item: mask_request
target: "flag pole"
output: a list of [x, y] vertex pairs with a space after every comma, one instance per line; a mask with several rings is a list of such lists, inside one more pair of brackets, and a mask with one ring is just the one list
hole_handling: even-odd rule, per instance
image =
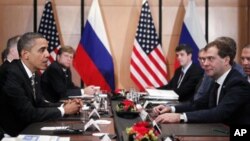
[[207, 0], [205, 0], [205, 38], [208, 43], [209, 37], [209, 23], [208, 25], [209, 20], [208, 15], [209, 17], [209, 1]]
[[159, 42], [162, 46], [162, 0], [159, 0]]
[[[82, 38], [84, 27], [84, 5], [85, 1], [83, 0], [81, 0], [81, 11], [80, 9], [81, 13], [80, 11], [81, 20], [80, 27], [81, 25], [80, 29], [81, 27], [81, 36]], [[84, 83], [81, 77], [80, 81], [81, 79], [80, 83], [81, 81], [80, 86], [82, 89], [84, 87]]]
[[83, 33], [84, 23], [84, 2], [86, 1], [82, 0], [81, 1], [81, 15], [80, 13], [81, 19], [81, 37]]
[[33, 18], [33, 31], [36, 32], [37, 32], [37, 0], [33, 0], [33, 15], [34, 13]]

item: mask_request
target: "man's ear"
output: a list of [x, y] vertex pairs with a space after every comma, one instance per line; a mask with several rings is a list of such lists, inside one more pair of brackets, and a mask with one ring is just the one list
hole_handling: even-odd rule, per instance
[[224, 60], [226, 64], [230, 64], [230, 57], [228, 56], [227, 55], [224, 59]]
[[21, 53], [22, 58], [25, 58], [23, 59], [28, 60], [29, 56], [29, 51], [25, 50], [22, 50]]

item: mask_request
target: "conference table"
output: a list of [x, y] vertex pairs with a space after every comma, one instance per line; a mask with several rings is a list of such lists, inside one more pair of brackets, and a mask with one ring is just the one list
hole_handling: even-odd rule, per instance
[[[159, 140], [163, 140], [169, 137], [177, 139], [181, 141], [229, 141], [229, 127], [222, 124], [188, 124], [183, 123], [179, 124], [161, 124], [160, 126], [162, 133], [159, 138]], [[42, 131], [41, 129], [42, 127], [59, 126], [68, 126], [74, 129], [83, 129], [84, 125], [90, 119], [86, 116], [86, 112], [90, 112], [91, 111], [86, 111], [78, 115], [69, 116], [62, 118], [58, 120], [48, 121], [37, 123], [32, 124], [23, 130], [21, 134], [47, 135], [54, 135], [62, 137], [70, 137], [70, 141], [97, 141], [101, 140], [100, 137], [95, 136], [91, 135], [94, 133], [98, 133], [98, 131], [89, 131], [73, 134], [61, 134], [63, 133], [58, 134], [53, 131]], [[107, 120], [111, 122], [110, 124], [99, 124], [101, 133], [108, 133], [113, 139], [111, 140], [123, 141], [128, 141], [125, 131], [126, 128], [131, 126], [135, 123], [142, 120], [139, 116], [132, 118], [126, 118], [118, 116], [115, 110], [116, 105], [121, 101], [119, 100], [112, 100], [110, 103], [110, 110], [107, 114], [102, 114], [100, 120]]]

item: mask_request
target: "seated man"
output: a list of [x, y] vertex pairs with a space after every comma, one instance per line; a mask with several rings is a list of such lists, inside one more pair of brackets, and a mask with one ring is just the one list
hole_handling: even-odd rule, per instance
[[175, 91], [179, 96], [179, 101], [183, 102], [188, 101], [192, 99], [194, 94], [195, 88], [200, 79], [201, 79], [203, 72], [201, 68], [193, 63], [192, 62], [192, 48], [189, 46], [185, 44], [181, 44], [175, 49], [177, 57], [178, 60], [181, 66], [178, 69], [177, 68], [173, 77], [168, 84], [157, 89], [171, 89]]
[[48, 46], [48, 42], [41, 34], [37, 33], [26, 33], [22, 35], [18, 42], [18, 52], [21, 60], [13, 60], [8, 68], [5, 83], [3, 86], [0, 96], [0, 126], [4, 132], [12, 136], [16, 136], [25, 128], [30, 124], [36, 122], [40, 122], [55, 119], [61, 117], [65, 114], [73, 114], [78, 113], [83, 104], [78, 100], [74, 100], [65, 104], [61, 106], [59, 104], [46, 102], [43, 96], [41, 93], [39, 77], [36, 73], [37, 70], [43, 70], [46, 68], [49, 55], [47, 50]]
[[[213, 81], [211, 77], [209, 77], [206, 73], [202, 76], [204, 77], [201, 79], [199, 84], [197, 85], [197, 89], [194, 96], [194, 100], [196, 100], [204, 95], [208, 92], [208, 88], [209, 88], [212, 82]], [[236, 54], [236, 50], [237, 50], [236, 46], [236, 42], [231, 38], [229, 37], [225, 37], [224, 36], [216, 38], [216, 41], [222, 42], [228, 45], [233, 51], [233, 59], [235, 58]], [[232, 69], [234, 69], [236, 70], [244, 76], [245, 76], [245, 73], [243, 69], [240, 65], [235, 62], [233, 62]], [[203, 54], [199, 54], [199, 59], [201, 66], [204, 64]]]
[[61, 99], [64, 98], [68, 98], [68, 96], [79, 96], [83, 94], [94, 94], [96, 90], [95, 91], [94, 86], [89, 86], [82, 90], [78, 87], [73, 84], [72, 79], [70, 68], [71, 65], [73, 60], [74, 50], [72, 47], [66, 46], [64, 46], [59, 49], [56, 61], [49, 65], [48, 67], [42, 75], [41, 80], [41, 86], [44, 92], [45, 96], [46, 99], [52, 102], [57, 102]]
[[[176, 123], [180, 122], [197, 123], [224, 123], [228, 125], [243, 124], [250, 124], [250, 112], [249, 110], [250, 106], [249, 102], [250, 98], [250, 85], [238, 71], [232, 68], [234, 56], [233, 49], [229, 47], [229, 45], [223, 42], [218, 41], [214, 41], [205, 46], [205, 54], [204, 61], [205, 73], [213, 79], [214, 81], [210, 88], [208, 93], [196, 100], [191, 103], [182, 104], [175, 106], [170, 107], [168, 106], [160, 105], [154, 108], [154, 113], [159, 114], [155, 120], [161, 123]], [[167, 112], [173, 112], [171, 113], [165, 113]]]
[[243, 47], [241, 54], [241, 63], [243, 67], [244, 71], [247, 76], [246, 76], [249, 83], [250, 83], [250, 45], [246, 45], [248, 46]]
[[14, 59], [19, 59], [19, 56], [17, 50], [17, 43], [20, 37], [19, 35], [13, 37], [9, 39], [8, 39], [7, 43], [7, 47], [5, 49], [2, 53], [2, 59], [3, 63], [0, 67], [0, 91], [2, 86], [3, 85], [6, 78], [5, 79], [6, 75], [6, 70], [7, 68]]

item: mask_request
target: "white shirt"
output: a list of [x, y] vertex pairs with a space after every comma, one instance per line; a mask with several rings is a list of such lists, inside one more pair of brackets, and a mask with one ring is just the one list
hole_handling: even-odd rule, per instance
[[[230, 68], [228, 71], [227, 71], [215, 81], [220, 85], [218, 89], [217, 96], [217, 100], [216, 98], [217, 102], [216, 100], [217, 104], [218, 104], [220, 93], [222, 86], [227, 76], [231, 70]], [[188, 120], [186, 114], [187, 113], [183, 113], [184, 118], [184, 122], [187, 122]], [[171, 112], [174, 113], [175, 113], [176, 110], [174, 106], [169, 107], [171, 108]]]
[[220, 94], [221, 89], [226, 78], [231, 69], [230, 69], [227, 71], [215, 81], [220, 85], [218, 89], [217, 94], [216, 104], [218, 105]]
[[177, 88], [179, 88], [182, 82], [183, 78], [184, 78], [186, 73], [192, 64], [192, 60], [186, 67], [182, 67], [183, 76], [182, 77], [179, 83], [178, 84]]

